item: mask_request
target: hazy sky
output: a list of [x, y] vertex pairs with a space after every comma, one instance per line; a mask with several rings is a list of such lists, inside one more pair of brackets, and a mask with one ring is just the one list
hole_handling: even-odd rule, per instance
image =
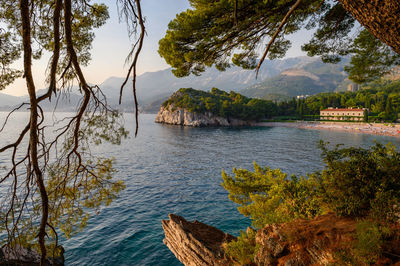
[[[96, 2], [104, 2], [109, 6], [110, 18], [104, 26], [95, 31], [96, 37], [93, 43], [92, 56], [92, 60], [89, 67], [84, 68], [84, 74], [89, 82], [99, 84], [111, 76], [126, 76], [127, 66], [124, 64], [126, 56], [129, 51], [132, 42], [128, 38], [125, 23], [119, 23], [117, 11], [116, 1], [112, 0], [103, 1]], [[164, 35], [168, 26], [168, 22], [174, 18], [176, 14], [190, 8], [188, 0], [145, 0], [141, 2], [142, 4], [143, 14], [146, 19], [146, 27], [147, 35], [145, 38], [142, 52], [139, 57], [138, 74], [164, 69], [169, 67], [157, 52], [158, 48], [158, 42]], [[44, 75], [49, 57], [45, 55], [42, 60], [34, 62], [33, 69], [35, 77], [35, 81], [37, 89], [45, 88]], [[300, 49], [301, 44], [309, 38], [310, 34], [304, 32], [300, 32], [292, 36], [293, 46], [288, 53], [287, 57], [299, 56], [304, 54]], [[8, 88], [2, 92], [9, 94], [18, 96], [27, 94], [24, 80], [20, 79]]]

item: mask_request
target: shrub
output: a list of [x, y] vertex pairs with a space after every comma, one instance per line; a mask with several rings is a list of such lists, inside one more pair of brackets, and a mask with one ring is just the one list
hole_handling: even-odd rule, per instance
[[257, 252], [259, 247], [255, 240], [256, 231], [248, 228], [247, 233], [241, 231], [239, 236], [236, 241], [232, 241], [227, 244], [225, 250], [226, 254], [241, 265], [249, 264], [254, 261], [254, 257]]
[[234, 176], [227, 175], [223, 170], [222, 174], [223, 180], [222, 186], [230, 192], [229, 197], [232, 201], [240, 205], [237, 210], [244, 215], [251, 217], [253, 226], [260, 228], [266, 224], [286, 222], [296, 218], [311, 218], [324, 212], [321, 206], [318, 194], [319, 181], [317, 175], [312, 175], [307, 178], [303, 177], [299, 178], [293, 175], [287, 180], [287, 175], [278, 169], [262, 168], [254, 163], [255, 172], [251, 172], [243, 169], [233, 169]]
[[344, 216], [360, 217], [371, 216], [389, 221], [395, 219], [395, 214], [394, 205], [400, 201], [400, 153], [396, 152], [395, 147], [389, 144], [385, 146], [378, 143], [369, 149], [357, 148], [345, 148], [341, 149], [337, 146], [332, 150], [327, 150], [326, 145], [321, 141], [322, 157], [326, 165], [325, 169], [321, 172], [322, 188], [322, 193], [323, 201], [333, 209], [337, 215]]
[[233, 169], [233, 176], [222, 172], [223, 181], [222, 185], [229, 193], [229, 198], [239, 205], [238, 209], [240, 213], [251, 218], [253, 226], [260, 228], [266, 224], [287, 222], [297, 218], [309, 219], [332, 210], [339, 216], [368, 217], [387, 222], [394, 222], [397, 218], [399, 210], [394, 208], [400, 204], [400, 153], [396, 151], [393, 145], [384, 146], [378, 143], [369, 149], [357, 148], [336, 148], [328, 150], [325, 143], [321, 142], [322, 158], [326, 165], [322, 172], [317, 172], [306, 177], [297, 177], [293, 175], [289, 178], [279, 169], [262, 168], [254, 162], [254, 173], [244, 169]]
[[365, 220], [357, 222], [356, 233], [356, 239], [354, 242], [354, 247], [353, 251], [356, 257], [361, 263], [366, 264], [372, 264], [376, 262], [381, 256], [384, 249], [385, 240], [389, 239], [392, 235], [392, 232], [390, 228], [380, 224], [375, 221]]

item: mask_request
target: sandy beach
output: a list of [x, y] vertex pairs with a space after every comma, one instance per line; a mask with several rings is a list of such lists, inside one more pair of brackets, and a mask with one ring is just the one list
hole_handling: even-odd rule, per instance
[[323, 130], [342, 131], [356, 133], [361, 133], [368, 134], [389, 136], [400, 137], [400, 124], [369, 123], [356, 123], [336, 122], [332, 122], [300, 121], [295, 122], [263, 122], [256, 124], [259, 126], [284, 127], [290, 127], [306, 129]]

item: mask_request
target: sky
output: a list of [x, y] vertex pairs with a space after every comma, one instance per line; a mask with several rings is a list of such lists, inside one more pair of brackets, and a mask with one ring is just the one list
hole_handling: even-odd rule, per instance
[[[131, 47], [133, 41], [129, 39], [125, 24], [119, 22], [116, 1], [110, 0], [99, 0], [95, 2], [102, 2], [109, 6], [110, 17], [106, 24], [100, 28], [95, 30], [96, 37], [93, 43], [92, 54], [92, 60], [89, 66], [84, 68], [83, 71], [89, 83], [99, 84], [111, 76], [124, 77], [128, 68], [125, 64], [125, 59]], [[175, 18], [176, 14], [186, 10], [191, 7], [188, 0], [146, 0], [141, 1], [143, 14], [146, 20], [145, 23], [147, 35], [145, 38], [142, 51], [139, 57], [138, 66], [138, 75], [142, 74], [146, 72], [152, 72], [165, 69], [169, 67], [157, 52], [158, 48], [158, 41], [164, 36], [168, 26], [169, 21]], [[49, 54], [45, 54], [42, 59], [33, 63], [33, 72], [37, 89], [42, 89], [46, 86], [44, 78], [49, 58]], [[292, 57], [304, 55], [306, 54], [300, 50], [301, 45], [309, 39], [311, 34], [303, 31], [299, 31], [290, 38], [293, 43], [292, 47], [288, 52], [286, 57]], [[19, 96], [26, 95], [26, 88], [24, 80], [20, 79], [1, 92], [12, 95]], [[22, 61], [18, 61], [15, 66], [22, 68]]]

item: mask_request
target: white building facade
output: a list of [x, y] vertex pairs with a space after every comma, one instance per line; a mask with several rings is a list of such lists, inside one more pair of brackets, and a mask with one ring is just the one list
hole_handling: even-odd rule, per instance
[[325, 109], [320, 111], [320, 119], [323, 120], [337, 120], [335, 121], [342, 120], [359, 121], [363, 121], [364, 119], [364, 113], [365, 109], [355, 108], [335, 108], [331, 107], [327, 109]]

